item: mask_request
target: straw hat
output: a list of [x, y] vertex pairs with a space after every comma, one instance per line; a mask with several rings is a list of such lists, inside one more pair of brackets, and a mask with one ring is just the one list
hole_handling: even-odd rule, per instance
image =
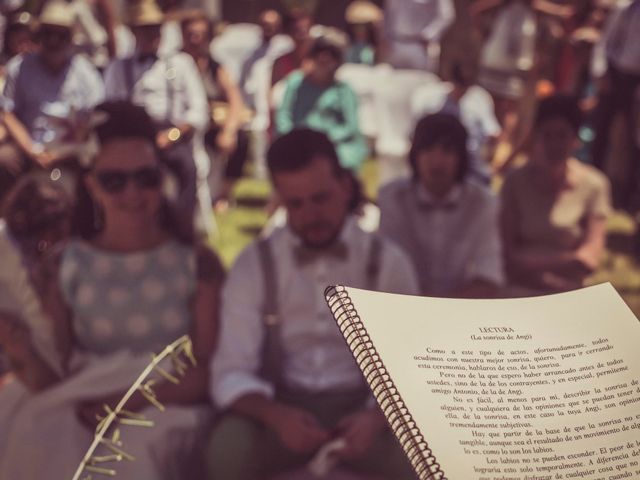
[[346, 8], [345, 17], [347, 23], [356, 24], [376, 23], [381, 22], [384, 16], [382, 10], [377, 6], [371, 2], [364, 0], [355, 0]]
[[60, 0], [53, 0], [46, 3], [39, 17], [38, 18], [40, 25], [46, 25], [62, 27], [72, 29], [76, 22], [76, 14], [74, 9], [71, 4]]
[[156, 25], [161, 25], [164, 21], [164, 14], [157, 4], [155, 0], [137, 0], [130, 3], [126, 11], [126, 15], [127, 25], [131, 27], [136, 27]]

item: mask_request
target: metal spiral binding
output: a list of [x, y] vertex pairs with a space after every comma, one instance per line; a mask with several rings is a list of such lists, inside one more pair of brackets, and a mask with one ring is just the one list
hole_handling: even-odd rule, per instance
[[420, 480], [447, 480], [441, 468], [406, 406], [401, 396], [376, 350], [344, 286], [332, 286], [325, 289], [325, 299], [342, 333], [390, 426], [400, 443]]

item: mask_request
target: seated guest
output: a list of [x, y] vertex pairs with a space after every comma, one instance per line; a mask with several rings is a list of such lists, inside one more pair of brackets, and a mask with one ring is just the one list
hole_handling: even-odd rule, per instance
[[0, 64], [4, 65], [10, 60], [17, 55], [30, 53], [35, 51], [37, 47], [34, 36], [33, 18], [27, 12], [21, 12], [7, 18], [7, 24], [3, 33], [2, 50], [0, 54]]
[[191, 56], [183, 52], [161, 53], [159, 49], [165, 17], [154, 0], [145, 0], [140, 2], [132, 2], [127, 8], [127, 21], [136, 40], [136, 49], [133, 55], [126, 58], [113, 60], [105, 72], [106, 96], [108, 100], [128, 100], [145, 108], [153, 120], [158, 131], [156, 138], [157, 147], [165, 152], [164, 158], [179, 180], [179, 193], [178, 204], [181, 209], [181, 229], [188, 233], [187, 229], [193, 226], [194, 218], [198, 221], [199, 233], [213, 233], [210, 197], [203, 200], [204, 192], [209, 196], [206, 182], [202, 182], [200, 172], [208, 168], [208, 158], [202, 142], [202, 135], [209, 119], [206, 96], [198, 70]]
[[380, 44], [381, 30], [383, 19], [383, 13], [381, 9], [371, 2], [364, 0], [359, 0], [351, 3], [347, 8], [345, 13], [345, 17], [350, 44], [345, 54], [345, 63], [349, 63], [370, 65], [374, 65], [380, 59]]
[[246, 109], [239, 89], [227, 70], [209, 55], [209, 46], [213, 37], [213, 25], [204, 13], [192, 13], [181, 22], [183, 39], [183, 51], [189, 54], [194, 59], [204, 84], [212, 115], [204, 140], [207, 148], [222, 156], [218, 161], [227, 161], [221, 191], [213, 193], [218, 202], [227, 202], [233, 185], [242, 175], [248, 151], [249, 142], [247, 134], [240, 128], [246, 116]]
[[360, 471], [373, 472], [387, 479], [414, 479], [412, 470], [385, 424], [383, 415], [373, 404], [360, 372], [327, 308], [323, 293], [326, 286], [337, 283], [397, 293], [417, 294], [417, 284], [411, 264], [397, 247], [358, 228], [350, 209], [361, 202], [354, 201], [351, 176], [340, 164], [332, 143], [324, 134], [306, 129], [292, 131], [276, 140], [269, 149], [267, 160], [274, 187], [288, 212], [287, 227], [276, 229], [270, 236], [251, 245], [241, 254], [231, 271], [223, 293], [223, 307], [220, 346], [212, 362], [211, 396], [225, 414], [215, 426], [209, 445], [207, 461], [210, 479], [253, 480], [307, 463], [324, 443], [342, 437], [347, 445], [337, 452], [342, 464]]
[[[194, 246], [177, 236], [172, 214], [162, 194], [162, 172], [155, 145], [155, 129], [145, 110], [125, 102], [102, 104], [98, 110], [109, 118], [94, 131], [99, 147], [90, 167], [78, 180], [78, 200], [75, 218], [78, 235], [67, 244], [46, 278], [44, 293], [45, 310], [53, 322], [54, 332], [66, 375], [61, 382], [35, 394], [17, 395], [13, 390], [11, 402], [0, 401], [0, 437], [6, 441], [0, 450], [0, 478], [30, 479], [45, 478], [71, 478], [91, 443], [98, 416], [104, 414], [104, 404], [113, 408], [149, 362], [150, 353], [159, 352], [168, 344], [186, 334], [191, 334], [197, 366], [188, 368], [179, 385], [166, 381], [158, 383], [153, 387], [158, 401], [166, 406], [166, 413], [159, 412], [139, 391], [126, 403], [126, 410], [142, 413], [155, 422], [152, 429], [130, 428], [122, 432], [123, 449], [135, 457], [135, 461], [122, 461], [112, 466], [124, 479], [190, 478], [183, 462], [187, 445], [209, 414], [206, 402], [207, 365], [215, 342], [218, 294], [223, 273], [217, 258], [206, 249]], [[177, 477], [164, 476], [177, 471]]]
[[294, 10], [285, 17], [284, 31], [291, 37], [294, 45], [293, 50], [278, 57], [274, 61], [272, 69], [271, 82], [271, 86], [275, 85], [297, 69], [301, 68], [306, 57], [313, 42], [310, 35], [310, 30], [313, 24], [313, 18], [306, 12], [299, 10]]
[[412, 96], [412, 112], [416, 120], [428, 114], [441, 112], [456, 116], [467, 130], [469, 142], [468, 146], [470, 158], [469, 176], [484, 185], [489, 185], [491, 178], [490, 161], [493, 155], [493, 148], [501, 132], [501, 128], [495, 115], [494, 103], [488, 91], [475, 84], [475, 68], [467, 64], [457, 63], [452, 66], [451, 82], [431, 83], [418, 88]]
[[495, 296], [503, 281], [502, 260], [498, 229], [496, 200], [486, 189], [467, 179], [469, 156], [466, 131], [458, 119], [448, 114], [439, 113], [423, 117], [416, 126], [409, 158], [413, 174], [411, 178], [396, 180], [383, 188], [378, 198], [381, 214], [380, 231], [382, 235], [396, 242], [411, 258], [417, 270], [422, 293], [431, 296], [481, 298]]
[[276, 114], [276, 129], [278, 134], [284, 134], [295, 128], [307, 127], [326, 133], [336, 147], [341, 165], [354, 171], [358, 171], [368, 154], [368, 146], [359, 128], [357, 96], [349, 85], [336, 79], [335, 74], [343, 59], [342, 46], [337, 38], [328, 35], [316, 39], [309, 53], [309, 61], [305, 71], [294, 72], [287, 78], [284, 98]]
[[[10, 135], [25, 158], [18, 171], [28, 170], [33, 164], [45, 166], [62, 159], [53, 147], [70, 133], [52, 118], [52, 114], [70, 118], [77, 113], [89, 110], [104, 99], [104, 86], [99, 71], [83, 56], [75, 53], [72, 39], [75, 22], [75, 16], [72, 6], [62, 0], [52, 0], [46, 3], [39, 18], [37, 34], [39, 48], [34, 52], [27, 51], [14, 57], [7, 65], [7, 75], [3, 93], [3, 120]], [[5, 168], [16, 171], [15, 163], [6, 168], [0, 160], [0, 178]]]
[[529, 162], [523, 167], [512, 172], [506, 179], [501, 193], [502, 199], [501, 225], [507, 275], [511, 294], [520, 296], [560, 292], [582, 287], [586, 277], [596, 269], [603, 253], [606, 237], [605, 224], [611, 209], [609, 183], [603, 174], [571, 157], [577, 142], [577, 133], [582, 121], [582, 115], [575, 98], [563, 96], [554, 96], [543, 100], [540, 104], [535, 119], [532, 135], [532, 148]]

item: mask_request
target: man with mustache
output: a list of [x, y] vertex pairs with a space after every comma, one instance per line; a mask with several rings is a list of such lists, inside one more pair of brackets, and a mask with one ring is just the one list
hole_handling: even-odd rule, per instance
[[209, 478], [231, 480], [260, 478], [307, 463], [322, 446], [335, 439], [343, 439], [345, 444], [334, 453], [343, 465], [356, 470], [376, 473], [390, 479], [414, 479], [412, 470], [388, 429], [382, 412], [378, 409], [352, 356], [325, 302], [323, 292], [328, 285], [339, 284], [398, 293], [415, 294], [419, 290], [412, 266], [402, 252], [391, 244], [359, 228], [352, 212], [358, 203], [354, 178], [339, 163], [334, 146], [323, 133], [300, 128], [280, 137], [269, 149], [267, 160], [273, 185], [288, 214], [288, 225], [248, 247], [239, 258], [231, 271], [224, 291], [221, 334], [218, 350], [212, 361], [211, 395], [224, 414], [217, 424], [209, 443], [207, 459]]

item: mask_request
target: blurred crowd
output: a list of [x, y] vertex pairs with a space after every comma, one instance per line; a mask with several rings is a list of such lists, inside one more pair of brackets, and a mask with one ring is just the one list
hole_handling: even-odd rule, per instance
[[[581, 288], [600, 264], [607, 240], [607, 220], [615, 208], [637, 216], [640, 204], [640, 0], [398, 0], [350, 2], [344, 12], [345, 31], [316, 23], [312, 2], [283, 2], [282, 8], [263, 10], [257, 23], [228, 24], [181, 0], [41, 0], [2, 0], [1, 12], [0, 186], [0, 479], [71, 478], [91, 442], [93, 429], [148, 363], [149, 356], [185, 333], [191, 335], [196, 363], [177, 383], [157, 382], [152, 395], [166, 407], [162, 413], [148, 401], [148, 392], [134, 394], [126, 408], [155, 421], [152, 429], [125, 429], [118, 447], [136, 457], [132, 462], [107, 446], [95, 465], [115, 469], [122, 478], [253, 480], [260, 478], [415, 479], [325, 305], [324, 288], [335, 283], [395, 293], [454, 298], [498, 298], [543, 295]], [[270, 218], [263, 232], [240, 255], [227, 273], [209, 243], [219, 233], [214, 215], [234, 208], [234, 184], [246, 175], [271, 182]], [[366, 198], [362, 165], [374, 162], [377, 168], [377, 198]]]

